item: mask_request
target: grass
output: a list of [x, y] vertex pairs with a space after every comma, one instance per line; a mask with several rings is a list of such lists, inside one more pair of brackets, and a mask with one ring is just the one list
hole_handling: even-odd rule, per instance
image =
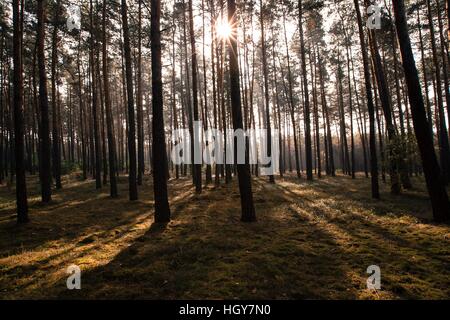
[[[76, 175], [64, 176], [63, 189], [55, 192], [52, 204], [40, 205], [36, 178], [29, 178], [30, 194], [30, 224], [16, 226], [14, 211], [14, 191], [0, 185], [0, 299], [74, 299], [135, 298], [158, 299], [442, 299], [450, 298], [450, 226], [431, 223], [431, 208], [421, 179], [413, 179], [416, 189], [399, 196], [389, 195], [389, 185], [381, 185], [382, 202], [370, 199], [370, 181], [361, 176], [354, 180], [344, 176], [328, 177], [309, 182], [291, 177], [279, 178], [275, 185], [268, 184], [266, 178], [254, 178], [253, 189], [258, 221], [250, 224], [240, 223], [240, 201], [236, 179], [230, 185], [208, 186], [201, 195], [195, 195], [190, 179], [170, 180], [169, 189], [173, 220], [165, 225], [153, 224], [153, 189], [150, 177], [146, 177], [139, 191], [139, 201], [128, 202], [127, 177], [119, 178], [119, 199], [108, 198], [108, 186], [96, 191], [94, 181], [80, 181]], [[72, 264], [80, 265], [82, 290], [66, 290], [66, 268]], [[381, 267], [381, 290], [372, 291], [366, 288], [367, 267], [374, 264]]]

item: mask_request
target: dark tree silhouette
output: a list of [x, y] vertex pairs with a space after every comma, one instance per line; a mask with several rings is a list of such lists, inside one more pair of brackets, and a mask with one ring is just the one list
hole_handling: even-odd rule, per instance
[[20, 16], [19, 7], [19, 0], [13, 0], [13, 61], [14, 71], [13, 75], [14, 95], [13, 99], [14, 115], [14, 135], [15, 143], [14, 147], [15, 155], [16, 192], [17, 216], [17, 223], [24, 223], [28, 221], [28, 213], [27, 190], [25, 172], [24, 141], [24, 133], [23, 100], [23, 84], [22, 61], [23, 21]]
[[[266, 148], [267, 156], [270, 160], [272, 156], [272, 133], [270, 115], [270, 110], [269, 83], [268, 76], [267, 55], [265, 34], [264, 19], [264, 9], [262, 0], [260, 0], [260, 16], [261, 38], [262, 64], [263, 71], [264, 85], [265, 111], [265, 121], [267, 133], [266, 144], [267, 144]], [[269, 183], [275, 183], [274, 175], [270, 173], [269, 178]], [[272, 163], [268, 165], [273, 165], [273, 161]]]
[[98, 115], [98, 99], [97, 82], [95, 62], [94, 56], [95, 44], [94, 15], [94, 11], [93, 2], [94, 1], [90, 0], [90, 27], [90, 41], [89, 56], [90, 64], [91, 80], [92, 100], [93, 136], [94, 150], [91, 150], [95, 158], [95, 171], [94, 169], [96, 184], [96, 188], [100, 189], [102, 185], [101, 176], [101, 158], [99, 130]]
[[126, 83], [128, 107], [128, 137], [129, 159], [129, 200], [138, 200], [138, 194], [136, 176], [136, 139], [135, 141], [136, 133], [134, 103], [133, 80], [132, 68], [131, 51], [129, 33], [128, 20], [127, 5], [126, 0], [122, 0], [121, 3], [122, 23], [123, 31], [123, 39], [126, 73]]
[[[237, 41], [235, 38], [236, 30], [233, 30], [233, 35], [229, 38], [228, 48], [230, 76], [230, 89], [232, 113], [233, 125], [234, 130], [243, 129], [243, 122], [241, 106], [240, 86], [238, 58]], [[255, 208], [254, 207], [251, 180], [250, 171], [250, 167], [248, 163], [243, 164], [237, 164], [237, 168], [239, 187], [241, 198], [241, 207], [242, 211], [241, 218], [242, 222], [251, 222], [256, 220]], [[235, 0], [228, 0], [228, 18], [230, 25], [235, 28], [238, 20], [236, 16], [236, 5]]]
[[302, 0], [298, 0], [299, 14], [299, 22], [300, 44], [300, 50], [302, 70], [303, 80], [304, 107], [305, 136], [305, 144], [306, 162], [307, 180], [313, 180], [312, 165], [312, 157], [311, 134], [311, 129], [310, 110], [309, 97], [308, 80], [306, 68], [306, 62], [305, 45], [303, 31], [303, 7]]
[[372, 192], [372, 197], [377, 199], [380, 198], [379, 190], [378, 177], [378, 167], [377, 158], [375, 128], [375, 120], [374, 116], [375, 110], [373, 102], [372, 87], [370, 77], [370, 63], [368, 58], [368, 54], [364, 35], [363, 24], [358, 0], [354, 0], [355, 7], [357, 18], [360, 42], [361, 49], [363, 61], [365, 85], [368, 111], [369, 115], [369, 123], [370, 131], [369, 135], [370, 147], [371, 180]]
[[426, 182], [432, 205], [434, 218], [437, 222], [450, 220], [450, 206], [448, 196], [444, 184], [440, 169], [434, 149], [425, 110], [424, 103], [417, 70], [412, 50], [409, 36], [404, 4], [403, 0], [393, 1], [394, 13], [398, 39], [400, 46], [403, 66], [408, 89], [408, 93], [414, 127], [414, 131], [416, 135], [424, 170]]
[[40, 170], [41, 192], [42, 202], [47, 203], [51, 201], [51, 145], [49, 129], [49, 108], [47, 86], [47, 77], [45, 63], [45, 30], [46, 8], [46, 0], [38, 0], [37, 5], [37, 16], [38, 20], [37, 27], [37, 51], [39, 75], [39, 89], [40, 123], [40, 141], [39, 145], [40, 153]]
[[152, 91], [153, 97], [152, 101], [153, 119], [153, 130], [152, 134], [153, 140], [153, 171], [155, 206], [155, 222], [166, 222], [170, 221], [170, 211], [167, 192], [167, 178], [166, 174], [167, 168], [167, 160], [164, 125], [163, 98], [161, 56], [161, 33], [160, 28], [161, 6], [160, 0], [152, 0], [151, 5], [151, 43], [152, 65]]
[[111, 105], [109, 85], [109, 72], [107, 52], [107, 33], [106, 28], [107, 16], [107, 1], [103, 0], [102, 25], [102, 31], [103, 35], [102, 44], [102, 53], [103, 73], [105, 109], [107, 126], [108, 152], [109, 167], [110, 179], [110, 196], [114, 198], [118, 196], [117, 186], [116, 171], [116, 150], [114, 133], [113, 124], [113, 120], [111, 112]]
[[[192, 0], [189, 0], [188, 4], [189, 8], [189, 27], [190, 35], [191, 53], [192, 75], [193, 113], [193, 121], [199, 121], [199, 113], [198, 90], [198, 68], [196, 48], [193, 13]], [[197, 193], [201, 193], [202, 189], [201, 172], [202, 168], [201, 164], [195, 163], [193, 165], [193, 172], [195, 188]], [[201, 141], [197, 131], [194, 127], [194, 131], [193, 135], [194, 141]]]
[[55, 4], [53, 22], [52, 45], [52, 51], [51, 58], [52, 56], [51, 69], [51, 88], [52, 110], [52, 162], [53, 176], [55, 180], [56, 189], [62, 188], [61, 179], [61, 173], [60, 130], [60, 122], [58, 118], [57, 82], [58, 46], [58, 28], [60, 13], [60, 0], [57, 0]]

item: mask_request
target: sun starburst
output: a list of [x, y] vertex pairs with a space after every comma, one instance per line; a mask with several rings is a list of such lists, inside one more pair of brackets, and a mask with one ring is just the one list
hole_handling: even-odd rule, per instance
[[233, 29], [230, 23], [225, 19], [221, 20], [218, 20], [216, 24], [216, 31], [219, 38], [224, 39], [228, 39], [232, 36], [233, 30]]

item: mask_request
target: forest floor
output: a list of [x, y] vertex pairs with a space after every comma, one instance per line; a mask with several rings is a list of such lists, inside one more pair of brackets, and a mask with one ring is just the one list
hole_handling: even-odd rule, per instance
[[[64, 177], [62, 190], [55, 191], [52, 203], [45, 206], [40, 203], [36, 177], [29, 178], [30, 224], [19, 226], [15, 224], [14, 191], [4, 185], [0, 187], [0, 299], [58, 299], [134, 298], [157, 299], [393, 299], [450, 298], [450, 226], [431, 223], [431, 207], [421, 179], [413, 179], [415, 189], [400, 196], [390, 196], [388, 184], [381, 184], [381, 202], [370, 199], [370, 180], [360, 176], [355, 180], [345, 176], [327, 177], [310, 182], [292, 177], [278, 178], [275, 185], [267, 184], [267, 178], [254, 178], [253, 187], [258, 222], [249, 224], [240, 222], [240, 201], [236, 179], [230, 185], [208, 186], [201, 195], [195, 195], [190, 179], [170, 180], [169, 189], [173, 219], [170, 223], [161, 225], [153, 224], [153, 190], [150, 177], [146, 176], [137, 201], [128, 202], [127, 177], [121, 176], [119, 180], [119, 199], [110, 199], [108, 185], [96, 191], [94, 181], [80, 181], [76, 174]], [[67, 290], [66, 285], [66, 268], [74, 263], [81, 268], [81, 290]], [[377, 264], [381, 269], [381, 290], [368, 290], [366, 286], [366, 268]]]

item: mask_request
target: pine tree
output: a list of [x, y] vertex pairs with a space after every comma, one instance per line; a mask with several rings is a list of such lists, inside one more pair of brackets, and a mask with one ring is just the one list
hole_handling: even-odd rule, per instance
[[[243, 122], [241, 106], [239, 69], [238, 60], [237, 42], [235, 38], [236, 30], [233, 30], [233, 34], [228, 41], [228, 50], [230, 74], [230, 89], [233, 126], [234, 130], [243, 129]], [[239, 187], [241, 198], [241, 208], [242, 212], [241, 217], [241, 221], [246, 222], [251, 222], [256, 220], [255, 208], [254, 207], [251, 181], [250, 168], [249, 163], [237, 164], [237, 168]], [[236, 28], [237, 23], [236, 8], [235, 0], [228, 0], [228, 18], [230, 25]]]
[[47, 203], [51, 201], [51, 158], [49, 123], [49, 108], [47, 86], [47, 79], [45, 63], [45, 31], [46, 9], [46, 0], [38, 0], [37, 5], [37, 51], [39, 75], [39, 89], [40, 123], [40, 141], [39, 145], [40, 153], [40, 170], [41, 192], [42, 202]]
[[14, 95], [13, 99], [14, 117], [14, 141], [16, 186], [17, 223], [24, 223], [28, 222], [28, 212], [27, 189], [25, 173], [24, 140], [24, 128], [23, 105], [23, 83], [22, 60], [23, 25], [23, 20], [20, 15], [19, 0], [13, 0], [13, 61], [14, 71], [13, 75]]
[[421, 157], [428, 191], [430, 196], [433, 212], [434, 219], [439, 222], [450, 220], [450, 206], [448, 196], [444, 184], [437, 159], [435, 154], [425, 110], [423, 98], [410, 40], [409, 35], [405, 11], [404, 0], [393, 1], [395, 21], [405, 75], [414, 128]]

